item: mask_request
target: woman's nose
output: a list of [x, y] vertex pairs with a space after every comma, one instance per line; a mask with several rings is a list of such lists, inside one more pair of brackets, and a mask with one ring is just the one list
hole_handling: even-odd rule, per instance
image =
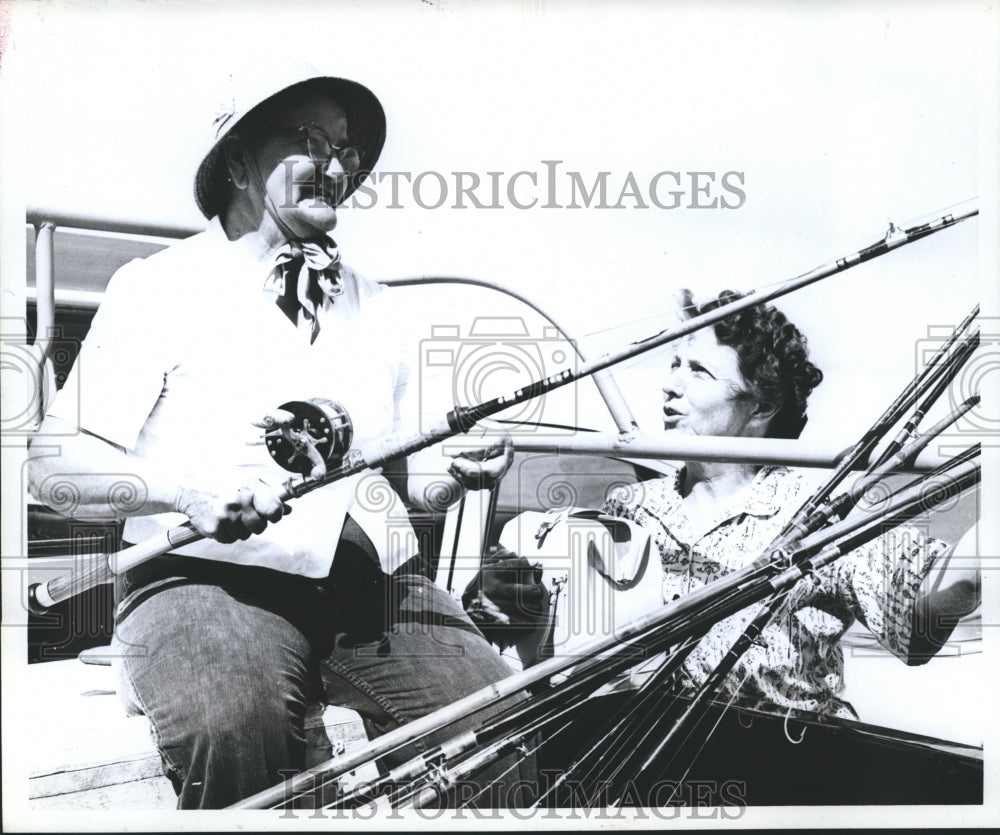
[[669, 399], [675, 399], [683, 396], [684, 386], [684, 378], [680, 369], [673, 369], [668, 374], [662, 386], [662, 390], [665, 396]]
[[329, 177], [336, 179], [345, 176], [347, 172], [345, 170], [337, 156], [333, 155], [324, 167], [324, 174]]

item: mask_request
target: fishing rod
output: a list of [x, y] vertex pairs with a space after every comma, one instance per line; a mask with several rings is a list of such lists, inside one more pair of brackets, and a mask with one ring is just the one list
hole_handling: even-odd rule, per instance
[[[972, 207], [961, 212], [945, 214], [903, 230], [893, 226], [884, 239], [822, 265], [763, 292], [754, 291], [737, 300], [621, 349], [531, 383], [508, 394], [471, 406], [455, 406], [442, 421], [427, 432], [409, 436], [391, 435], [360, 448], [351, 449], [344, 454], [338, 466], [317, 477], [288, 478], [278, 495], [282, 502], [289, 501], [338, 480], [379, 467], [457, 435], [466, 433], [479, 421], [591, 375], [713, 324], [739, 311], [773, 300], [952, 226], [978, 214], [978, 207]], [[43, 614], [54, 605], [95, 586], [112, 580], [114, 576], [152, 558], [206, 537], [189, 522], [113, 554], [95, 554], [83, 570], [31, 585], [28, 590], [28, 607], [34, 614]]]
[[[469, 731], [389, 772], [379, 779], [340, 798], [328, 808], [348, 808], [352, 805], [371, 802], [378, 796], [388, 793], [404, 779], [418, 779], [431, 767], [438, 767], [442, 758], [455, 757], [484, 744], [494, 745], [495, 750], [508, 753], [520, 745], [520, 741], [554, 724], [567, 720], [564, 728], [569, 727], [573, 715], [580, 709], [582, 700], [611, 678], [623, 672], [636, 663], [635, 654], [630, 647], [620, 650], [610, 662], [607, 658], [598, 666], [581, 664], [558, 686], [534, 694], [532, 698], [510, 708], [487, 722], [479, 730]], [[695, 647], [703, 634], [698, 634], [686, 640], [674, 655], [679, 656]]]
[[[771, 546], [776, 550], [783, 547], [783, 540], [790, 542], [796, 537], [817, 529], [835, 509], [822, 507], [835, 488], [858, 463], [867, 459], [887, 433], [917, 401], [921, 396], [928, 395], [921, 407], [924, 411], [937, 398], [978, 346], [978, 330], [953, 353], [949, 354], [954, 344], [978, 315], [979, 307], [978, 303], [938, 349], [919, 374], [917, 374], [854, 446], [846, 453], [827, 479], [799, 509], [786, 526], [782, 534]], [[879, 457], [873, 464], [880, 464], [897, 451], [897, 447]], [[924, 413], [918, 409], [917, 423]]]
[[[908, 440], [914, 436], [921, 421], [943, 392], [951, 383], [959, 371], [980, 346], [980, 330], [978, 326], [973, 333], [942, 363], [943, 367], [940, 377], [894, 439], [871, 465], [876, 469], [894, 457]], [[975, 397], [977, 404], [979, 398]]]

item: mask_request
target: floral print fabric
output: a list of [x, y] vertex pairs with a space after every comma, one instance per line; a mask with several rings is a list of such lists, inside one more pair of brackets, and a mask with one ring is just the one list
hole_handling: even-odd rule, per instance
[[[738, 694], [740, 705], [783, 714], [792, 709], [857, 718], [850, 705], [839, 698], [844, 689], [844, 661], [840, 638], [858, 618], [885, 648], [905, 660], [908, 650], [914, 605], [922, 580], [947, 546], [914, 528], [897, 528], [886, 533], [806, 578], [791, 591], [779, 617], [772, 620], [729, 675], [720, 698], [727, 702]], [[748, 485], [721, 503], [705, 530], [694, 530], [685, 510], [679, 490], [683, 469], [674, 476], [614, 489], [607, 498], [603, 511], [636, 522], [651, 531], [663, 567], [662, 598], [667, 603], [750, 563], [760, 556], [814, 487], [803, 473], [782, 467], [764, 467]], [[764, 604], [757, 604], [715, 624], [689, 656], [683, 667], [684, 682], [691, 688], [704, 681]]]

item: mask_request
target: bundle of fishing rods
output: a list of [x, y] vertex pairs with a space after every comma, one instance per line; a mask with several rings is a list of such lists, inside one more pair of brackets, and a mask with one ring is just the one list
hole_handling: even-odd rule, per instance
[[[600, 784], [606, 805], [626, 802], [639, 781], [655, 776], [669, 760], [700, 737], [693, 732], [734, 666], [766, 624], [778, 615], [788, 591], [841, 556], [978, 483], [978, 446], [973, 446], [889, 495], [877, 512], [853, 512], [867, 492], [912, 460], [938, 435], [978, 403], [973, 396], [924, 433], [917, 433], [921, 420], [978, 347], [977, 306], [867, 432], [841, 458], [830, 475], [756, 561], [616, 630], [614, 636], [598, 636], [577, 648], [572, 657], [552, 657], [376, 739], [364, 747], [311, 768], [277, 786], [239, 802], [234, 808], [266, 808], [322, 802], [334, 809], [382, 801], [394, 807], [453, 805], [452, 789], [508, 755], [533, 756], [539, 739], [550, 739], [571, 727], [578, 708], [591, 694], [642, 660], [663, 654], [662, 663], [592, 743], [534, 803], [543, 806], [566, 780], [582, 782], [584, 792]], [[974, 207], [904, 229], [893, 227], [884, 239], [762, 292], [756, 292], [642, 341], [478, 405], [454, 408], [432, 431], [405, 437], [392, 436], [349, 451], [322, 476], [291, 476], [282, 489], [282, 500], [291, 500], [334, 481], [374, 468], [469, 430], [481, 420], [713, 324], [738, 311], [775, 299], [979, 214]], [[116, 554], [99, 555], [87, 569], [29, 588], [29, 606], [38, 613], [144, 561], [204, 537], [188, 523]], [[752, 623], [690, 701], [677, 699], [669, 683], [699, 639], [718, 621], [758, 603], [764, 604]], [[439, 736], [454, 724], [507, 700], [511, 706], [473, 730], [460, 733], [369, 783], [341, 794], [338, 787], [346, 775], [432, 733]], [[911, 409], [910, 418], [849, 489], [835, 493], [847, 475], [868, 463], [878, 445]], [[480, 798], [464, 796], [460, 803], [477, 804]]]

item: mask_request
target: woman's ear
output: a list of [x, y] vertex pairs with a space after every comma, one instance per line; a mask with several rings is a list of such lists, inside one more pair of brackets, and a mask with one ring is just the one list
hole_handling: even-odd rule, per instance
[[244, 145], [238, 136], [230, 135], [223, 142], [222, 151], [225, 159], [230, 181], [240, 190], [244, 190], [248, 187], [249, 181]]
[[768, 404], [758, 402], [750, 415], [748, 427], [752, 427], [760, 433], [760, 437], [766, 437], [767, 430], [771, 421], [781, 408], [782, 403]]

